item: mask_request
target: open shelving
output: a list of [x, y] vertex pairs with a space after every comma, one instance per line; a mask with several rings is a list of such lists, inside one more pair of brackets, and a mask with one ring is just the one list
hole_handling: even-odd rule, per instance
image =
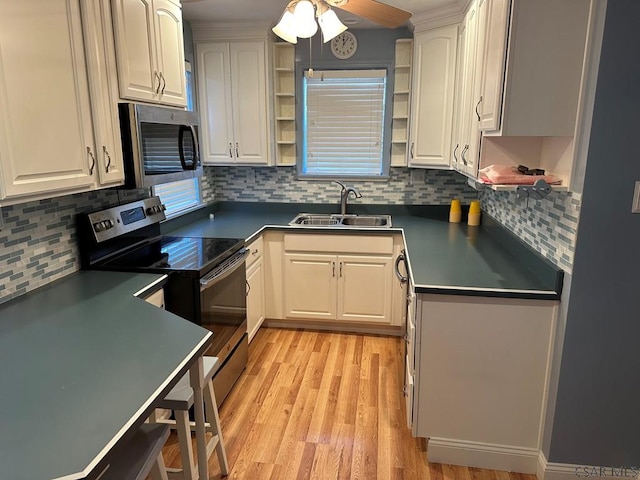
[[391, 145], [391, 166], [407, 166], [407, 157], [409, 122], [409, 110], [411, 86], [411, 72], [413, 41], [412, 39], [397, 39], [395, 47], [394, 80], [393, 103]]
[[274, 100], [276, 147], [276, 166], [292, 166], [296, 164], [296, 129], [295, 96], [296, 92], [295, 83], [295, 45], [283, 42], [274, 43]]

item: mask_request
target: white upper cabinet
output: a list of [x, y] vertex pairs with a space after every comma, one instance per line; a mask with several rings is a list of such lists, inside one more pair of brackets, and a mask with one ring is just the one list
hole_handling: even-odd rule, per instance
[[482, 101], [479, 107], [482, 131], [507, 136], [574, 136], [589, 18], [590, 2], [585, 0], [538, 0], [534, 2], [518, 0], [487, 0], [486, 43], [481, 93]]
[[462, 173], [476, 177], [478, 162], [477, 162], [480, 137], [476, 107], [480, 89], [479, 80], [481, 65], [479, 52], [482, 48], [479, 32], [479, 6], [486, 3], [486, 0], [471, 3], [467, 12], [460, 30], [458, 49], [458, 71], [456, 79], [456, 91], [453, 138], [452, 166]]
[[453, 110], [454, 99], [458, 26], [454, 25], [416, 33], [414, 39], [414, 49], [411, 120], [410, 130], [409, 167], [450, 168]]
[[89, 74], [89, 79], [91, 102], [94, 124], [95, 150], [98, 178], [98, 183], [102, 186], [111, 186], [124, 184], [124, 167], [117, 105], [119, 98], [118, 93], [117, 74], [110, 6], [108, 0], [99, 1], [83, 0], [82, 6], [85, 42], [87, 53], [86, 57]]
[[222, 42], [200, 43], [196, 44], [198, 71], [198, 104], [202, 122], [201, 131], [203, 159], [203, 164], [235, 164], [268, 165], [272, 162], [268, 140], [270, 136], [270, 125], [268, 113], [266, 53], [267, 41], [237, 41], [235, 42]]
[[184, 57], [182, 15], [179, 3], [169, 0], [113, 0], [112, 5], [120, 91], [120, 95], [123, 99], [136, 100], [178, 106], [186, 106], [186, 88], [184, 68]]
[[[87, 72], [87, 60], [91, 68], [101, 61], [91, 43], [84, 45], [81, 3], [84, 11], [86, 2], [63, 0], [36, 0], [25, 2], [0, 0], [0, 198], [3, 203], [12, 203], [94, 189], [100, 185], [96, 175], [101, 159], [100, 152], [103, 144], [109, 149], [120, 148], [111, 142], [115, 133], [109, 133], [109, 119], [99, 125], [97, 119], [105, 103], [91, 101], [89, 79], [96, 83], [107, 70]], [[104, 180], [112, 184], [121, 182], [120, 171], [116, 177]], [[97, 144], [94, 137], [94, 126], [101, 140]], [[84, 17], [85, 23], [97, 20]], [[101, 32], [102, 25], [92, 25]]]
[[510, 7], [510, 0], [484, 0], [479, 8], [479, 12], [484, 30], [483, 71], [481, 77], [481, 93], [482, 99], [477, 99], [482, 102], [479, 106], [480, 128], [484, 131], [494, 131], [499, 129], [500, 124], [505, 60]]

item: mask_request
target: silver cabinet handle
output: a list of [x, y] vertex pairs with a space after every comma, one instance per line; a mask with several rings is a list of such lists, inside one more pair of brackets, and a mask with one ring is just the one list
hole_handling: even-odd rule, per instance
[[456, 144], [453, 154], [456, 164], [458, 161], [458, 159], [456, 153], [459, 147], [459, 144]]
[[249, 280], [245, 280], [247, 289], [246, 290], [246, 295], [248, 298], [251, 288], [251, 287], [248, 281]]
[[399, 266], [401, 262], [404, 262], [406, 268], [406, 255], [405, 250], [402, 250], [396, 259], [395, 266], [395, 273], [398, 279], [401, 283], [405, 283], [408, 281], [408, 277], [404, 276], [403, 276], [399, 270]]
[[106, 160], [105, 170], [108, 174], [111, 166], [111, 158], [106, 147], [106, 146], [103, 145], [103, 152], [105, 156], [107, 161]]
[[90, 159], [91, 159], [91, 163], [89, 169], [89, 175], [93, 175], [93, 173], [95, 166], [96, 162], [94, 154], [93, 154], [91, 149], [88, 145], [86, 148], [87, 149], [87, 153]]
[[160, 71], [159, 75], [162, 81], [162, 87], [160, 93], [160, 95], [163, 95], [165, 90], [166, 84], [166, 80], [162, 71], [161, 73]]
[[465, 157], [465, 153], [468, 151], [469, 147], [469, 145], [465, 145], [465, 147], [461, 153], [461, 158], [465, 166], [467, 165], [467, 161]]
[[339, 276], [342, 277], [343, 275], [343, 265], [344, 265], [342, 261], [340, 262], [339, 263]]
[[239, 145], [237, 141], [235, 144], [235, 148], [236, 158], [239, 158]]
[[412, 142], [410, 150], [410, 156], [413, 160], [414, 156], [414, 150], [415, 142]]
[[232, 158], [233, 158], [232, 148], [232, 144], [230, 141], [229, 146], [229, 157]]
[[158, 95], [160, 90], [161, 84], [161, 82], [159, 74], [157, 71], [154, 71], [154, 76], [157, 80], [158, 82], [157, 87], [155, 90], [155, 94]]
[[336, 275], [336, 263], [334, 260], [332, 263], [332, 276], [335, 277]]
[[258, 254], [258, 249], [256, 248], [255, 250], [251, 252], [254, 256]]
[[481, 95], [480, 98], [476, 105], [475, 110], [475, 112], [477, 116], [478, 121], [482, 120], [481, 119], [478, 109], [478, 108], [481, 103], [483, 99], [483, 98]]

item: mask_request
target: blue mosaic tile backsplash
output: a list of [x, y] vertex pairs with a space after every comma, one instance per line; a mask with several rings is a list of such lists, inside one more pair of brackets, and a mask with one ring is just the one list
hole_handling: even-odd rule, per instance
[[581, 203], [581, 195], [568, 192], [553, 192], [545, 198], [540, 200], [529, 200], [518, 198], [515, 193], [486, 190], [479, 193], [483, 211], [487, 213], [512, 232], [532, 248], [557, 266], [570, 273], [572, 269]]
[[148, 196], [148, 190], [101, 190], [96, 191], [2, 207], [0, 211], [3, 221], [0, 227], [0, 303], [4, 302], [79, 270], [79, 258], [76, 237], [75, 214], [137, 200]]
[[[464, 204], [479, 196], [484, 210], [543, 256], [567, 271], [571, 271], [580, 207], [580, 196], [569, 193], [554, 193], [542, 200], [530, 200], [528, 204], [511, 193], [484, 191], [479, 193], [467, 186], [464, 177], [451, 171], [429, 170], [423, 171], [400, 168], [392, 168], [389, 182], [349, 181], [364, 194], [360, 201], [369, 204], [414, 204], [447, 205], [453, 197], [460, 198]], [[1, 207], [2, 222], [0, 226], [0, 304], [79, 270], [79, 259], [76, 239], [75, 214], [137, 200], [150, 195], [147, 190], [120, 190], [110, 189]], [[202, 181], [203, 201], [309, 202], [316, 203], [328, 201], [335, 202], [339, 194], [338, 186], [328, 181], [296, 180], [295, 168], [207, 167]]]
[[[205, 174], [215, 191], [215, 197], [217, 201], [321, 203], [338, 201], [339, 197], [340, 187], [328, 180], [297, 180], [295, 167], [245, 167], [241, 168], [229, 167], [205, 167]], [[364, 204], [404, 204], [427, 205], [448, 205], [452, 198], [459, 198], [464, 205], [477, 198], [477, 192], [468, 186], [465, 177], [453, 171], [441, 170], [412, 170], [405, 168], [392, 168], [390, 179], [386, 181], [367, 181], [349, 180], [344, 183], [357, 187], [362, 195], [360, 200], [350, 199], [350, 202], [360, 202]]]

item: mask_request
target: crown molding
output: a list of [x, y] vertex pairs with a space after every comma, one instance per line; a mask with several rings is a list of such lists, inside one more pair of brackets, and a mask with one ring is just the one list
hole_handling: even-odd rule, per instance
[[220, 23], [192, 21], [190, 23], [195, 43], [214, 40], [263, 40], [271, 38], [271, 24], [266, 22], [256, 22]]
[[463, 21], [465, 8], [470, 4], [470, 0], [458, 0], [454, 3], [428, 10], [412, 16], [410, 21], [413, 26], [413, 31], [418, 32], [428, 30], [439, 27], [460, 23]]

